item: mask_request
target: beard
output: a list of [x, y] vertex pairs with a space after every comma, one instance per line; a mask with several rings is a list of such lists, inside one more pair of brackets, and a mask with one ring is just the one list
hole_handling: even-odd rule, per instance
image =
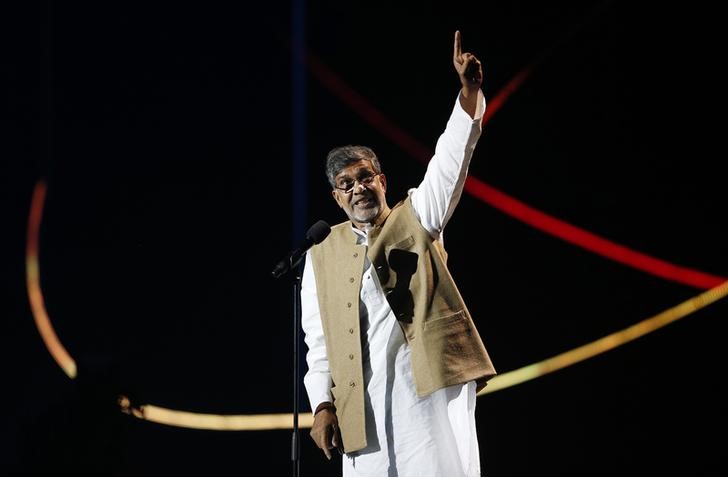
[[[368, 195], [363, 197], [358, 198], [351, 203], [349, 215], [350, 219], [356, 222], [363, 223], [373, 223], [380, 213], [381, 209], [381, 205], [377, 197], [373, 195]], [[364, 201], [365, 202], [357, 203], [360, 201]]]

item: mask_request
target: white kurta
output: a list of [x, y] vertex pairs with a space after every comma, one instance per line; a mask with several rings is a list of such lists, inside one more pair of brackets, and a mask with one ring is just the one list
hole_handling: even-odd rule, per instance
[[[381, 288], [370, 262], [366, 258], [362, 280], [359, 305], [362, 335], [363, 368], [365, 384], [365, 413], [368, 444], [366, 448], [343, 456], [343, 476], [410, 477], [472, 477], [480, 475], [480, 462], [474, 415], [476, 400], [476, 387], [474, 382], [447, 387], [421, 398], [416, 395], [410, 359], [410, 348]], [[479, 92], [479, 103], [474, 120], [463, 110], [458, 99], [445, 130], [438, 140], [436, 150], [421, 184], [410, 191], [413, 207], [421, 224], [437, 239], [442, 240], [442, 231], [460, 197], [473, 150], [480, 134], [480, 122], [485, 109], [484, 97]], [[312, 410], [325, 401], [332, 401], [330, 376], [316, 290], [313, 266], [307, 254], [301, 289], [302, 325], [308, 350], [306, 359], [308, 368], [304, 381]], [[352, 233], [356, 234], [358, 243], [367, 245], [367, 234], [352, 226]]]

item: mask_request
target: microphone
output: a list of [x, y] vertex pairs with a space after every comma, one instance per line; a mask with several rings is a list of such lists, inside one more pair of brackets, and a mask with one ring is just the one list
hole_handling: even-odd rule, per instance
[[306, 234], [304, 242], [290, 253], [287, 257], [278, 262], [271, 273], [273, 277], [277, 278], [293, 269], [300, 261], [310, 247], [321, 242], [329, 235], [331, 228], [325, 221], [320, 220], [309, 228]]

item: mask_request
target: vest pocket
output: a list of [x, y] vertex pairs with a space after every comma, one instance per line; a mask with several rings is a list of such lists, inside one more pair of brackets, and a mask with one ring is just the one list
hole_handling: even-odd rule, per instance
[[410, 248], [414, 245], [414, 237], [410, 235], [406, 238], [385, 247], [385, 251], [388, 252], [393, 249], [397, 249], [406, 250]]
[[439, 381], [450, 382], [451, 378], [479, 364], [478, 358], [480, 355], [477, 340], [473, 339], [473, 333], [471, 329], [471, 323], [464, 311], [463, 311], [425, 322], [422, 334], [431, 370]]
[[459, 311], [459, 312], [434, 319], [430, 319], [424, 323], [424, 331], [432, 331], [444, 328], [450, 328], [452, 327], [455, 332], [463, 332], [470, 329], [464, 311]]

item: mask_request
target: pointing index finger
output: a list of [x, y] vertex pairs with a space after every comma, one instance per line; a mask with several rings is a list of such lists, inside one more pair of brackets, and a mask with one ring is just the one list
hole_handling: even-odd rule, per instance
[[454, 38], [454, 49], [453, 53], [454, 61], [455, 59], [458, 63], [462, 63], [461, 54], [461, 35], [459, 30], [456, 30]]

